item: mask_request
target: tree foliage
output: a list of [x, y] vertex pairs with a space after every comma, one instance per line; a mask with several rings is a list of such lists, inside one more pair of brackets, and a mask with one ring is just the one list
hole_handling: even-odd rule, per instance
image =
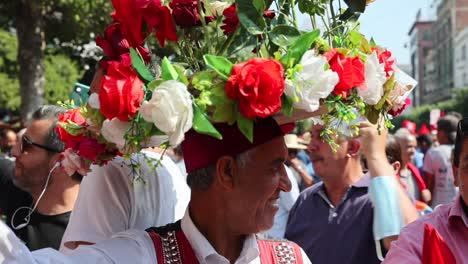
[[435, 104], [429, 104], [414, 108], [408, 113], [397, 117], [391, 122], [395, 125], [395, 129], [400, 128], [404, 119], [410, 120], [416, 123], [419, 128], [423, 123], [429, 124], [430, 118], [430, 111], [433, 109], [439, 109], [444, 112], [448, 112], [453, 111], [460, 113], [464, 116], [468, 116], [468, 106], [466, 103], [468, 100], [468, 88], [458, 90], [454, 99], [439, 102]]
[[[55, 104], [59, 101], [63, 101], [68, 99], [74, 85], [80, 75], [79, 69], [75, 62], [65, 55], [50, 49], [47, 52], [45, 62], [45, 76], [46, 80], [45, 87], [45, 102], [49, 104]], [[19, 69], [17, 65], [17, 42], [16, 37], [12, 34], [0, 29], [0, 108], [8, 109], [17, 112], [21, 104], [18, 79]]]

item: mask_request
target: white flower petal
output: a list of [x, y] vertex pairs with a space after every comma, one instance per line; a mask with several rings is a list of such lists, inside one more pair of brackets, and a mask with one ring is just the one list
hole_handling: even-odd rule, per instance
[[116, 146], [120, 149], [118, 150], [122, 150], [125, 145], [125, 141], [124, 136], [125, 134], [128, 130], [130, 126], [130, 122], [123, 122], [116, 118], [114, 118], [111, 120], [106, 119], [103, 123], [102, 126], [101, 133], [105, 139], [109, 142], [116, 144]]
[[330, 70], [324, 70], [327, 63], [328, 63], [325, 57], [321, 56], [316, 56], [314, 50], [308, 50], [303, 56], [300, 63], [303, 67], [302, 71], [296, 73], [295, 80], [296, 81], [286, 80], [286, 86], [285, 93], [289, 96], [293, 98], [293, 106], [298, 109], [302, 109], [306, 111], [311, 112], [318, 110], [320, 103], [320, 99], [325, 98], [332, 92], [339, 80], [338, 74]]
[[170, 144], [173, 146], [180, 144], [184, 138], [184, 134], [192, 127], [193, 116], [193, 112], [191, 96], [186, 87], [183, 83], [176, 81], [165, 81], [158, 86], [153, 92], [151, 100], [143, 103], [140, 109], [141, 116], [148, 122], [151, 122], [169, 137]]
[[93, 93], [89, 96], [88, 101], [88, 105], [93, 108], [96, 109], [100, 109], [100, 104], [99, 97], [97, 93]]
[[385, 71], [384, 67], [386, 66], [384, 64], [380, 64], [376, 52], [374, 52], [367, 57], [365, 68], [365, 86], [358, 89], [358, 93], [366, 104], [373, 105], [377, 104], [383, 96], [384, 92], [383, 86], [387, 80]]

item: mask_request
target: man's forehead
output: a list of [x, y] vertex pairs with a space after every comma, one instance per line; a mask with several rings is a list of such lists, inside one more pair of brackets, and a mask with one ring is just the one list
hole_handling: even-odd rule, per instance
[[50, 120], [42, 119], [44, 120], [35, 120], [31, 121], [29, 126], [27, 127], [25, 132], [24, 135], [32, 139], [37, 139], [41, 138], [46, 135], [52, 124]]

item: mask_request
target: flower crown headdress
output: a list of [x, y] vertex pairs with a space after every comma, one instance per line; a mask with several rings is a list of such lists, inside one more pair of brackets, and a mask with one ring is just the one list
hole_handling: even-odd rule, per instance
[[[341, 8], [341, 0], [297, 1], [299, 10], [310, 15], [314, 30], [304, 31], [298, 27], [295, 1], [273, 0], [238, 0], [234, 1], [172, 0], [167, 3], [156, 0], [111, 0], [115, 10], [111, 15], [114, 21], [96, 41], [107, 56], [99, 63], [104, 70], [98, 93], [90, 96], [88, 105], [71, 109], [61, 117], [57, 130], [66, 147], [90, 163], [103, 164], [117, 155], [133, 153], [146, 146], [176, 146], [182, 142], [185, 133], [190, 129], [221, 139], [222, 137], [213, 124], [219, 122], [235, 124], [248, 140], [253, 141], [253, 125], [256, 118], [275, 117], [280, 124], [318, 115], [326, 128], [321, 136], [333, 145], [333, 136], [343, 133], [341, 123], [348, 124], [360, 115], [374, 123], [384, 117], [386, 126], [391, 126], [390, 119], [401, 112], [408, 103], [407, 96], [417, 83], [397, 68], [391, 52], [366, 39], [357, 29], [359, 24], [356, 19], [370, 1], [346, 0], [347, 8]], [[322, 18], [325, 31], [321, 36], [315, 18]], [[150, 37], [154, 32], [157, 42]], [[337, 4], [339, 10], [335, 13], [334, 8]]]

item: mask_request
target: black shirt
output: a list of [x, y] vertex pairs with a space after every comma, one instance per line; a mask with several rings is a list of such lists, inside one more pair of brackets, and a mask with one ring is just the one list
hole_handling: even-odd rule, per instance
[[66, 228], [71, 212], [49, 216], [40, 214], [36, 212], [32, 213], [28, 226], [18, 230], [12, 229], [11, 220], [15, 212], [18, 211], [14, 218], [14, 227], [26, 222], [24, 219], [30, 211], [24, 208], [17, 211], [18, 208], [23, 207], [31, 208], [33, 206], [32, 202], [32, 198], [29, 193], [23, 191], [14, 185], [12, 181], [14, 165], [14, 162], [4, 158], [6, 157], [0, 154], [0, 214], [2, 218], [21, 240], [23, 240], [30, 250], [34, 250], [49, 247], [59, 249], [61, 240]]
[[[48, 247], [59, 249], [62, 238], [68, 223], [71, 212], [67, 212], [59, 215], [44, 215], [37, 212], [32, 212], [29, 224], [25, 227], [15, 231], [16, 235], [24, 242], [30, 250], [35, 250]], [[21, 220], [23, 220], [28, 211], [23, 209], [15, 218], [15, 225], [22, 224]]]

